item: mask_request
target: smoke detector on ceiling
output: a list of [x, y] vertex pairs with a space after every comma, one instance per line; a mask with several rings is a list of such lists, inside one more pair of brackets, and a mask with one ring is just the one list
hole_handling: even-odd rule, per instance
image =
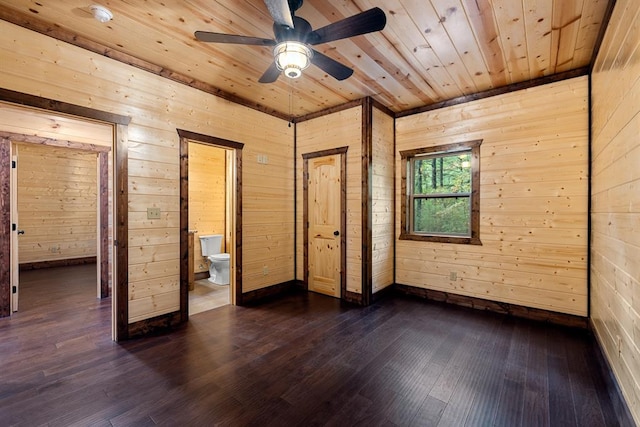
[[91, 13], [92, 13], [95, 19], [102, 23], [110, 21], [113, 17], [112, 12], [105, 7], [100, 5], [95, 4], [90, 6]]

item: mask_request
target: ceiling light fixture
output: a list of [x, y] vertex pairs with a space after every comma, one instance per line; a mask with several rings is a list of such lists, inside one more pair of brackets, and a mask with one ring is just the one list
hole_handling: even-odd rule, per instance
[[102, 23], [108, 22], [113, 19], [113, 15], [111, 11], [105, 7], [100, 5], [95, 4], [90, 6], [91, 12], [95, 19]]
[[278, 69], [283, 71], [284, 75], [293, 79], [300, 77], [303, 70], [309, 66], [313, 53], [310, 49], [301, 42], [293, 41], [286, 41], [276, 45], [274, 49], [275, 62]]

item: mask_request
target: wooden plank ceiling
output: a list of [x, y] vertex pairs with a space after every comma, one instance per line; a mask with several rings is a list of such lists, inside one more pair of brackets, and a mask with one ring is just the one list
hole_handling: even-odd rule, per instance
[[272, 60], [271, 47], [201, 43], [194, 38], [193, 31], [200, 30], [272, 38], [272, 20], [262, 0], [98, 0], [113, 12], [114, 20], [104, 24], [94, 20], [89, 10], [92, 0], [0, 0], [0, 18], [31, 28], [39, 27], [52, 36], [68, 40], [70, 36], [76, 36], [160, 67], [219, 89], [252, 105], [293, 117], [321, 110], [367, 96], [372, 97], [396, 113], [467, 95], [584, 67], [589, 65], [609, 0], [306, 0], [296, 14], [308, 20], [315, 29], [376, 6], [386, 12], [387, 24], [384, 31], [316, 46], [317, 50], [355, 69], [354, 76], [340, 82], [311, 65], [298, 80], [281, 77], [274, 84], [261, 84], [257, 82]]

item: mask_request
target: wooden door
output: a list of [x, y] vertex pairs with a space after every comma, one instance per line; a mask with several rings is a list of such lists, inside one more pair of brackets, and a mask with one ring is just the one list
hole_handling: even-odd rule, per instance
[[18, 311], [19, 279], [18, 236], [22, 232], [19, 228], [17, 202], [17, 157], [15, 154], [15, 147], [12, 143], [12, 157], [10, 180], [10, 202], [11, 206], [10, 211], [11, 233], [11, 266], [10, 270], [11, 284], [11, 300], [10, 304], [12, 312]]
[[308, 210], [308, 290], [340, 298], [341, 294], [341, 233], [341, 214], [342, 210], [341, 201], [342, 184], [341, 179], [341, 161], [340, 154], [336, 154], [308, 159]]

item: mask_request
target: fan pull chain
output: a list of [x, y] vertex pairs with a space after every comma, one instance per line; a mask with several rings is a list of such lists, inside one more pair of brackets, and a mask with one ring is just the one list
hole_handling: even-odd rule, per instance
[[292, 125], [293, 121], [293, 82], [290, 82], [289, 101], [289, 113], [290, 119], [288, 125], [289, 129]]

